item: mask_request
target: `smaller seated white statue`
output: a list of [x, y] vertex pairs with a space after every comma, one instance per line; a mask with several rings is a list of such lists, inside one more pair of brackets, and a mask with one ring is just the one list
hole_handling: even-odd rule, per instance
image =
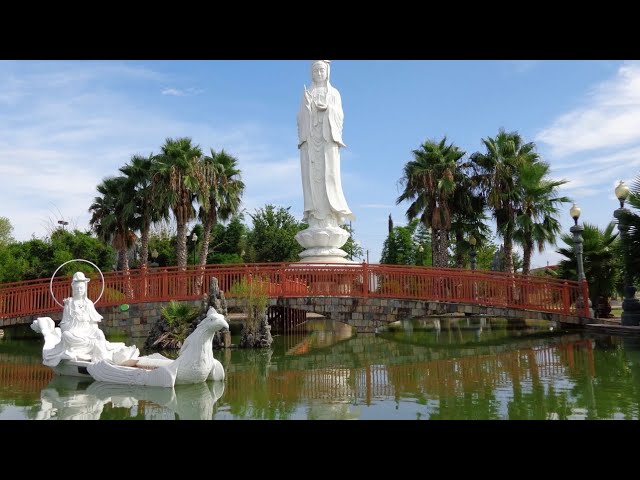
[[76, 272], [71, 280], [72, 296], [64, 299], [63, 315], [59, 328], [55, 328], [52, 320], [47, 317], [41, 317], [34, 321], [32, 325], [33, 330], [43, 334], [45, 338], [45, 345], [43, 349], [43, 364], [52, 367], [57, 366], [61, 360], [92, 362], [107, 360], [120, 363], [130, 358], [139, 357], [139, 351], [135, 345], [127, 347], [124, 343], [107, 341], [103, 332], [98, 326], [103, 317], [97, 312], [93, 303], [87, 296], [87, 284], [90, 280], [81, 272]]

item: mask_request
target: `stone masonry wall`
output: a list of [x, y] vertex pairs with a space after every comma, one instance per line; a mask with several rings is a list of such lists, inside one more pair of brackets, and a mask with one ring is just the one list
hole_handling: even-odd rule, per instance
[[[461, 314], [484, 315], [499, 317], [519, 319], [536, 319], [547, 320], [568, 325], [583, 325], [594, 320], [552, 313], [538, 312], [500, 307], [492, 307], [476, 305], [450, 304], [430, 301], [351, 297], [306, 297], [300, 298], [270, 299], [270, 305], [279, 305], [303, 310], [323, 315], [328, 318], [343, 322], [353, 327], [360, 333], [375, 333], [376, 328], [400, 320], [435, 315]], [[239, 307], [236, 300], [232, 298], [227, 300], [228, 309]]]
[[[430, 315], [463, 314], [485, 315], [499, 317], [521, 319], [538, 319], [552, 321], [567, 325], [583, 325], [594, 321], [590, 319], [556, 314], [487, 306], [442, 303], [429, 301], [350, 297], [311, 297], [278, 299], [272, 298], [269, 303], [321, 314], [328, 318], [346, 323], [355, 328], [358, 333], [368, 333], [375, 332], [376, 328], [402, 319], [423, 317]], [[167, 302], [131, 304], [129, 310], [123, 312], [116, 306], [112, 307], [96, 308], [104, 317], [101, 327], [109, 340], [109, 335], [124, 336], [145, 340], [153, 323], [160, 318], [160, 310]], [[38, 315], [18, 318], [0, 319], [0, 328], [18, 324], [30, 324]], [[228, 298], [227, 305], [230, 311], [240, 306], [236, 299]], [[203, 299], [184, 302], [196, 307], [203, 308]], [[57, 322], [61, 319], [61, 312], [47, 315]]]

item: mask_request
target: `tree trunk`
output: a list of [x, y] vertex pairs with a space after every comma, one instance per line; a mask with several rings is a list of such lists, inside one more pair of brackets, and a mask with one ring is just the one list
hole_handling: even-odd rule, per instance
[[512, 227], [508, 227], [505, 233], [504, 238], [504, 243], [505, 267], [504, 271], [513, 274], [514, 272], [512, 253], [513, 249], [512, 234]]
[[182, 270], [186, 270], [187, 261], [186, 232], [186, 222], [176, 217], [177, 225], [177, 229], [176, 250], [177, 264]]
[[439, 244], [438, 240], [439, 236], [437, 230], [432, 229], [432, 240], [431, 244], [432, 256], [432, 265], [433, 267], [437, 267], [439, 266], [437, 262], [439, 257], [438, 253], [439, 249]]
[[444, 229], [439, 229], [438, 232], [437, 243], [438, 245], [436, 266], [442, 268], [448, 268], [448, 254], [449, 240], [448, 231]]
[[121, 270], [125, 276], [125, 294], [127, 299], [133, 299], [134, 295], [133, 288], [131, 282], [129, 267], [128, 256], [128, 250], [126, 245], [120, 248], [118, 252], [118, 263], [122, 266]]
[[456, 241], [456, 267], [461, 269], [464, 267], [465, 261], [463, 253], [461, 246], [464, 241], [464, 233], [461, 231], [456, 231], [455, 235]]
[[[505, 271], [505, 272], [510, 274], [514, 274], [513, 260], [512, 255], [513, 248], [512, 239], [512, 228], [508, 227], [505, 233], [504, 238]], [[518, 289], [514, 281], [512, 281], [508, 290], [510, 298], [508, 303], [513, 304], [518, 303], [520, 298]]]
[[141, 232], [141, 266], [143, 265], [148, 268], [148, 259], [149, 239], [150, 225], [145, 223]]
[[126, 246], [122, 247], [118, 250], [118, 264], [117, 269], [120, 271], [128, 271], [129, 269], [128, 256], [128, 250]]
[[523, 275], [528, 275], [530, 271], [530, 266], [533, 248], [533, 242], [528, 239], [525, 239], [523, 250], [523, 267], [522, 271]]
[[196, 281], [196, 289], [199, 294], [203, 283], [203, 277], [208, 255], [211, 236], [211, 231], [217, 222], [217, 213], [215, 207], [211, 205], [211, 210], [207, 215], [203, 227], [203, 239], [199, 255], [199, 262], [201, 274]]

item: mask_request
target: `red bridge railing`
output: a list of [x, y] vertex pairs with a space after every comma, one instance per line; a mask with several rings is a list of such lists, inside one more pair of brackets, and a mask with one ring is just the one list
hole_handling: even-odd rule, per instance
[[[268, 284], [268, 292], [271, 297], [329, 296], [410, 299], [504, 307], [590, 317], [588, 308], [577, 301], [588, 296], [587, 285], [572, 281], [497, 272], [370, 264], [315, 264], [268, 263], [258, 264], [210, 265], [202, 269], [198, 266], [185, 269], [177, 267], [144, 269], [105, 273], [105, 291], [98, 305], [103, 306], [159, 301], [196, 299], [208, 294], [211, 277], [216, 277], [227, 298], [234, 297], [234, 286], [244, 279]], [[0, 319], [55, 312], [61, 310], [50, 295], [48, 278], [0, 285]], [[71, 277], [55, 277], [51, 289], [60, 303], [71, 294]], [[102, 286], [98, 274], [92, 274], [88, 295], [95, 301]]]

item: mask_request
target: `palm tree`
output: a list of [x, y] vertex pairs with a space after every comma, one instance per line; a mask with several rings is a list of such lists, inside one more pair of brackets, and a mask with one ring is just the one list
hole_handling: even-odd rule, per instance
[[136, 204], [136, 210], [138, 223], [137, 227], [141, 233], [141, 263], [146, 267], [148, 263], [149, 239], [151, 225], [156, 222], [168, 219], [169, 214], [169, 210], [166, 204], [156, 201], [152, 187], [152, 170], [154, 162], [154, 155], [152, 154], [147, 157], [136, 155], [132, 156], [130, 162], [119, 169], [126, 176], [134, 195], [134, 200]]
[[[584, 229], [582, 236], [584, 241], [583, 246], [584, 272], [588, 283], [590, 300], [595, 309], [599, 305], [600, 300], [607, 301], [614, 291], [619, 280], [621, 268], [618, 250], [618, 233], [614, 234], [615, 223], [611, 222], [602, 232], [597, 226], [587, 223], [583, 224]], [[577, 267], [572, 234], [566, 233], [561, 235], [561, 240], [566, 244], [566, 248], [561, 248], [556, 251], [566, 258], [559, 262], [557, 276], [569, 280], [577, 280]]]
[[456, 188], [453, 195], [451, 231], [455, 234], [455, 266], [462, 269], [465, 263], [464, 259], [471, 249], [469, 238], [472, 234], [480, 245], [486, 244], [491, 234], [490, 230], [485, 222], [487, 218], [484, 212], [486, 205], [482, 192], [478, 189], [469, 164], [464, 164], [457, 171], [455, 176], [456, 182]]
[[186, 227], [188, 222], [195, 217], [195, 210], [192, 203], [196, 197], [204, 209], [208, 208], [208, 194], [205, 175], [201, 160], [202, 151], [198, 145], [193, 145], [191, 139], [187, 137], [173, 139], [168, 137], [161, 149], [161, 153], [154, 158], [152, 184], [153, 194], [163, 209], [167, 205], [171, 210], [176, 220], [177, 230], [176, 254], [178, 266], [186, 268], [187, 262]]
[[[208, 185], [208, 209], [201, 207], [199, 213], [199, 217], [203, 224], [203, 241], [200, 248], [199, 261], [202, 270], [206, 266], [212, 229], [217, 224], [218, 220], [227, 221], [234, 215], [238, 213], [245, 186], [241, 179], [241, 172], [237, 167], [237, 159], [223, 150], [217, 153], [210, 148], [211, 155], [203, 157], [203, 164], [207, 172], [206, 176], [209, 180]], [[198, 278], [198, 288], [201, 284], [203, 278]]]
[[523, 246], [523, 274], [529, 274], [532, 254], [535, 245], [542, 254], [545, 244], [555, 244], [558, 236], [561, 232], [561, 225], [557, 218], [561, 204], [572, 201], [567, 196], [558, 196], [558, 188], [568, 182], [564, 180], [553, 180], [546, 178], [549, 172], [549, 163], [537, 161], [522, 166], [519, 173], [520, 183], [523, 193], [519, 210], [517, 215], [515, 229], [513, 233], [515, 242]]
[[396, 205], [406, 200], [412, 202], [407, 210], [406, 215], [409, 221], [419, 217], [421, 222], [427, 227], [431, 227], [432, 237], [432, 254], [434, 266], [439, 267], [446, 267], [448, 262], [449, 232], [451, 228], [451, 201], [456, 188], [454, 180], [458, 161], [466, 154], [453, 144], [446, 145], [446, 136], [439, 142], [429, 140], [412, 152], [415, 159], [405, 164], [400, 182], [404, 190], [396, 201]]
[[487, 204], [496, 220], [498, 234], [502, 236], [505, 256], [505, 271], [513, 274], [513, 239], [516, 222], [516, 216], [522, 202], [523, 196], [522, 188], [519, 182], [520, 172], [523, 166], [538, 161], [539, 156], [535, 151], [535, 143], [524, 143], [522, 137], [516, 132], [508, 133], [501, 129], [495, 138], [482, 139], [487, 153], [476, 152], [470, 158], [476, 169], [479, 183], [486, 197]]
[[[621, 257], [627, 264], [625, 268], [629, 273], [629, 281], [635, 283], [640, 277], [640, 215], [636, 212], [627, 209], [620, 218], [629, 228], [627, 235], [627, 241], [625, 247], [627, 250], [626, 255], [621, 251]], [[640, 175], [635, 178], [630, 187], [630, 194], [627, 200], [628, 205], [640, 212]]]
[[[118, 270], [122, 270], [129, 276], [128, 249], [135, 243], [136, 237], [131, 226], [135, 221], [135, 203], [131, 189], [126, 177], [120, 176], [106, 178], [96, 187], [101, 196], [96, 196], [88, 211], [93, 215], [89, 222], [92, 229], [105, 243], [111, 243], [118, 252]], [[127, 282], [127, 294], [130, 298], [133, 294], [131, 285]]]

